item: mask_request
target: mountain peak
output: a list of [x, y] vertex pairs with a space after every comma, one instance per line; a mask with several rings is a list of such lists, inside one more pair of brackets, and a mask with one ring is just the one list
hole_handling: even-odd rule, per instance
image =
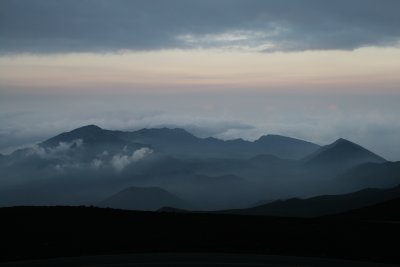
[[343, 144], [347, 143], [348, 144], [352, 144], [356, 145], [356, 144], [348, 140], [343, 138], [340, 138], [338, 139], [334, 142], [331, 144]]
[[326, 165], [326, 164], [338, 166], [339, 165], [349, 167], [364, 163], [370, 162], [374, 162], [378, 163], [385, 162], [386, 160], [363, 147], [357, 144], [343, 138], [339, 138], [334, 142], [328, 145], [322, 147], [316, 152], [308, 158], [307, 164], [320, 165]]
[[362, 151], [366, 153], [369, 153], [374, 154], [360, 145], [348, 140], [343, 138], [340, 138], [338, 139], [332, 143], [324, 147], [324, 148], [329, 149], [333, 149], [331, 148], [337, 147], [337, 149], [341, 148], [342, 149], [349, 149]]
[[293, 138], [280, 135], [272, 134], [266, 134], [268, 135], [263, 135], [257, 140], [256, 141], [256, 142], [269, 140], [275, 139], [273, 140], [284, 139], [293, 139]]
[[71, 131], [72, 132], [85, 131], [89, 132], [90, 130], [90, 132], [99, 131], [103, 130], [103, 129], [96, 125], [90, 124], [92, 125], [88, 125], [77, 128]]
[[112, 143], [117, 144], [115, 143], [122, 144], [123, 142], [116, 137], [109, 134], [101, 128], [95, 125], [87, 125], [75, 129], [71, 131], [62, 133], [54, 137], [49, 139], [42, 143], [42, 145], [49, 146], [53, 147], [59, 145], [60, 142], [70, 142], [75, 140], [80, 139], [86, 144]]
[[291, 137], [275, 134], [268, 134], [262, 136], [254, 142], [257, 142], [255, 143], [264, 142], [287, 142], [298, 143], [309, 144], [314, 146], [319, 147], [319, 146], [313, 143], [299, 139]]

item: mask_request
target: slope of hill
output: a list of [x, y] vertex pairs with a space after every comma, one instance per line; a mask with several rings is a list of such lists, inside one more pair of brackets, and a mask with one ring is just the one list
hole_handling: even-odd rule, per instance
[[327, 216], [327, 218], [346, 219], [359, 220], [382, 221], [395, 221], [400, 222], [400, 197], [397, 198], [393, 199], [384, 202], [361, 208], [348, 211], [343, 213], [337, 214], [331, 216]]
[[165, 190], [158, 187], [130, 187], [115, 194], [98, 204], [98, 206], [102, 207], [106, 207], [119, 209], [136, 210], [157, 210], [165, 206], [171, 206], [179, 208], [187, 208], [188, 204], [184, 201], [176, 196]]
[[340, 195], [326, 195], [305, 199], [294, 198], [292, 199], [277, 201], [270, 203], [246, 209], [230, 210], [222, 211], [222, 213], [250, 215], [276, 216], [297, 217], [314, 217], [338, 213], [375, 204], [399, 197], [400, 197], [400, 186], [388, 189], [366, 189], [352, 193]]

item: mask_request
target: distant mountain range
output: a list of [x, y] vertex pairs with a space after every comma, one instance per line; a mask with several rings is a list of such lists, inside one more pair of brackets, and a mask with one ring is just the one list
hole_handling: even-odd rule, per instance
[[[310, 197], [318, 195], [336, 195], [360, 190], [369, 187], [383, 188], [400, 185], [400, 162], [390, 162], [357, 144], [344, 139], [339, 139], [331, 144], [323, 146], [297, 139], [278, 135], [265, 135], [252, 142], [239, 139], [225, 141], [214, 138], [199, 138], [182, 129], [157, 128], [134, 131], [120, 131], [106, 130], [94, 125], [88, 125], [68, 132], [62, 133], [32, 147], [20, 149], [9, 155], [1, 155], [0, 160], [0, 168], [2, 175], [0, 182], [0, 206], [21, 205], [81, 205], [103, 203], [118, 208], [153, 210], [165, 206], [183, 207], [183, 203], [197, 210], [236, 210], [250, 207], [255, 203], [264, 203], [282, 199], [292, 199], [263, 207], [264, 211], [273, 212], [275, 206], [284, 206], [288, 215], [294, 212], [302, 213], [300, 206], [307, 202]], [[314, 209], [308, 216], [319, 213], [317, 203]], [[329, 200], [322, 198], [315, 202], [322, 203]], [[327, 210], [335, 211], [333, 206]], [[177, 201], [177, 195], [183, 202]]]

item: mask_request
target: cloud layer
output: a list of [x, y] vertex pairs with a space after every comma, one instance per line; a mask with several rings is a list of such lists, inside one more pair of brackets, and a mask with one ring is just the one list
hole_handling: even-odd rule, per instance
[[399, 45], [400, 29], [400, 17], [398, 13], [400, 2], [396, 0], [340, 0], [336, 1], [320, 0], [221, 0], [217, 1], [205, 0], [200, 1], [192, 0], [149, 1], [145, 0], [100, 0], [96, 1], [64, 0], [59, 1], [43, 0], [24, 1], [18, 0], [5, 0], [0, 2], [0, 52], [5, 53], [31, 52], [38, 53], [87, 52], [110, 52], [128, 50], [146, 50], [198, 48], [227, 48], [262, 51], [295, 51], [329, 49], [353, 49], [366, 46], [395, 46]]

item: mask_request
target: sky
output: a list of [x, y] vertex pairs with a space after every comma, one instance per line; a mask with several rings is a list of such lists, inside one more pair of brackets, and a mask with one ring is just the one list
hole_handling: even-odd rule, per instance
[[396, 0], [274, 0], [165, 0], [58, 0], [2, 0], [0, 5], [0, 152], [7, 153], [19, 147], [31, 145], [61, 132], [92, 123], [108, 129], [136, 130], [145, 127], [183, 127], [200, 137], [213, 136], [224, 139], [241, 138], [253, 140], [265, 134], [282, 134], [326, 145], [341, 137], [354, 141], [391, 160], [400, 160], [400, 123], [398, 119], [400, 98], [400, 1]]

